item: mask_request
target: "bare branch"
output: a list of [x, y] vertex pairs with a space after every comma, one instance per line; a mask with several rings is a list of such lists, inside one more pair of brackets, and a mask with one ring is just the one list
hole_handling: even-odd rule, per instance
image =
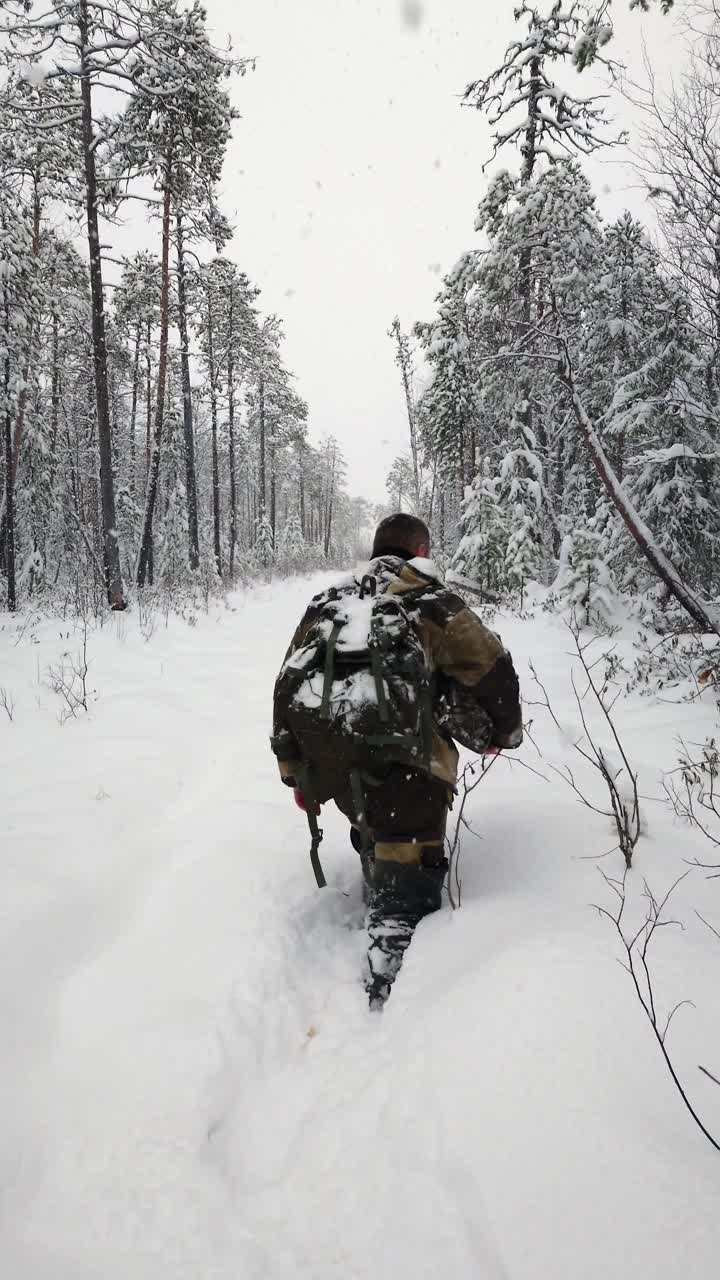
[[[675, 890], [687, 873], [674, 882], [659, 905], [646, 883], [644, 892], [649, 904], [645, 922], [633, 937], [629, 939], [624, 932], [622, 921], [626, 903], [627, 869], [620, 886], [600, 871], [603, 878], [617, 898], [619, 905], [614, 915], [604, 907], [596, 907], [601, 917], [612, 923], [622, 946], [624, 958], [620, 962], [631, 978], [637, 998], [647, 1018], [664, 1062], [683, 1104], [702, 1133], [715, 1150], [720, 1151], [720, 1144], [703, 1122], [690, 1100], [678, 1076], [665, 1042], [669, 1027], [677, 1010], [690, 1001], [681, 1001], [671, 1010], [661, 1030], [658, 1024], [652, 978], [647, 962], [647, 948], [656, 928], [663, 924], [675, 922], [661, 920], [661, 913]], [[639, 960], [646, 989], [644, 992], [637, 968]], [[642, 949], [638, 950], [639, 939], [646, 934]], [[706, 1069], [701, 1067], [702, 1072], [714, 1079]]]
[[707, 1069], [701, 1065], [699, 1065], [698, 1068], [703, 1074], [716, 1084], [720, 1086], [720, 1080]]

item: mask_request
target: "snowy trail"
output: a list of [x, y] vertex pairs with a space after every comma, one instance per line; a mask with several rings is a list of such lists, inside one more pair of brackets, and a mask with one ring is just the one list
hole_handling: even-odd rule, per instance
[[[132, 618], [117, 619], [90, 637], [91, 679], [99, 694], [89, 716], [61, 727], [41, 672], [77, 640], [58, 624], [37, 621], [22, 637], [7, 619], [0, 635], [1, 678], [17, 699], [14, 724], [0, 722], [0, 767], [8, 787], [0, 875], [0, 1014], [4, 1044], [0, 1098], [0, 1259], [8, 1280], [336, 1280], [364, 1280], [384, 1274], [491, 1280], [589, 1280], [648, 1275], [675, 1280], [680, 1266], [701, 1280], [717, 1274], [720, 1165], [682, 1112], [620, 968], [613, 936], [588, 907], [604, 896], [594, 856], [612, 843], [602, 819], [583, 810], [568, 792], [503, 759], [479, 788], [463, 853], [463, 907], [422, 923], [383, 1017], [367, 1014], [359, 979], [364, 942], [358, 870], [340, 816], [326, 814], [323, 855], [331, 886], [315, 890], [303, 821], [279, 785], [267, 746], [269, 691], [282, 651], [311, 588], [300, 582], [240, 596], [191, 625], [172, 619], [145, 639]], [[720, 921], [719, 881], [682, 885], [676, 910], [688, 924], [685, 936], [663, 938], [656, 978], [667, 1005], [690, 995], [699, 1008], [678, 1023], [677, 1054], [695, 1097], [720, 1129], [720, 1091], [696, 1079], [699, 1060], [720, 1067], [720, 949], [693, 919], [695, 906]], [[676, 730], [711, 731], [711, 709], [661, 707], [632, 698], [622, 705], [623, 727], [645, 791], [657, 792], [657, 769], [668, 764]], [[564, 720], [572, 722], [565, 637], [560, 624], [541, 615], [501, 622], [522, 676], [533, 657]], [[680, 873], [687, 853], [662, 806], [648, 804], [650, 833], [637, 850], [640, 873], [662, 888]], [[562, 760], [568, 744], [538, 716], [534, 732], [551, 760]], [[528, 748], [525, 762], [546, 768]]]

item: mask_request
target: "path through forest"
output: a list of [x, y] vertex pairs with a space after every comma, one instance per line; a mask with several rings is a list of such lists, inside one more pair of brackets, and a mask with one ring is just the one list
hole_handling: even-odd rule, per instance
[[[193, 620], [116, 617], [89, 635], [91, 709], [60, 727], [47, 670], [77, 652], [81, 637], [70, 622], [0, 618], [0, 682], [15, 698], [13, 722], [0, 712], [0, 775], [4, 779], [0, 898], [0, 1255], [6, 1280], [374, 1280], [378, 1275], [526, 1280], [715, 1277], [720, 1246], [720, 1163], [681, 1107], [617, 957], [616, 938], [590, 905], [611, 902], [597, 868], [619, 873], [618, 855], [594, 862], [613, 842], [606, 820], [582, 807], [549, 767], [571, 759], [574, 724], [567, 632], [549, 614], [497, 620], [531, 699], [527, 663], [534, 660], [568, 733], [560, 733], [540, 708], [528, 709], [544, 760], [529, 743], [518, 758], [549, 779], [502, 758], [473, 796], [462, 857], [463, 906], [422, 923], [383, 1016], [368, 1014], [359, 978], [364, 946], [358, 870], [341, 819], [326, 813], [323, 855], [330, 888], [315, 890], [302, 818], [279, 783], [267, 744], [271, 679], [312, 584], [298, 581], [255, 589]], [[709, 1124], [720, 1132], [720, 1090], [697, 1072], [698, 1062], [720, 1071], [720, 946], [694, 915], [695, 907], [720, 926], [720, 884], [695, 872], [677, 889], [674, 910], [687, 929], [662, 933], [653, 971], [663, 1007], [691, 997], [670, 1034], [679, 1069]], [[638, 909], [644, 876], [660, 895], [701, 848], [660, 803], [659, 769], [672, 767], [676, 732], [698, 741], [713, 729], [713, 709], [629, 697], [618, 705], [618, 720], [641, 779], [648, 833], [637, 848], [631, 908]]]

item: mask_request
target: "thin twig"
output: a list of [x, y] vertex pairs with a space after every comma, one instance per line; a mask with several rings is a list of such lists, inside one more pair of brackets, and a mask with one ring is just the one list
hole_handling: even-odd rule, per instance
[[559, 731], [563, 733], [562, 728], [551, 706], [547, 692], [544, 685], [540, 680], [538, 676], [532, 661], [528, 661], [528, 665], [533, 677], [534, 682], [538, 685], [545, 699], [544, 703], [538, 704], [545, 706]]
[[695, 913], [701, 921], [710, 931], [714, 936], [720, 940], [720, 932], [701, 915], [697, 909]]
[[[447, 841], [449, 866], [448, 870], [447, 889], [451, 907], [455, 910], [461, 906], [462, 884], [459, 873], [460, 845], [461, 830], [465, 824], [464, 815], [464, 810], [470, 795], [483, 780], [496, 761], [498, 756], [490, 757], [489, 763], [483, 763], [479, 775], [475, 777], [477, 767], [474, 763], [466, 765], [461, 776], [463, 792], [454, 830], [452, 842]], [[467, 780], [468, 774], [475, 780], [469, 785]]]

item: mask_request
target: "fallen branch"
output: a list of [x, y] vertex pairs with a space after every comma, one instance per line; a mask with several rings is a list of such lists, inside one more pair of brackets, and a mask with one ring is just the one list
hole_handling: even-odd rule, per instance
[[652, 533], [640, 516], [612, 468], [595, 429], [580, 397], [567, 344], [564, 339], [559, 338], [561, 353], [557, 377], [569, 394], [576, 423], [585, 442], [596, 470], [624, 524], [645, 558], [670, 592], [683, 608], [705, 632], [713, 632], [720, 637], [720, 618], [710, 606], [700, 598], [682, 578], [679, 572], [655, 541]]

